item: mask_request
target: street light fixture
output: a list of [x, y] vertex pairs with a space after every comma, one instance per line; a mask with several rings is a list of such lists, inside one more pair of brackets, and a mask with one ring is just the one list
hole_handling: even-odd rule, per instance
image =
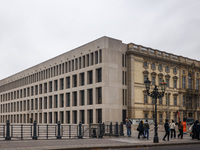
[[150, 87], [151, 81], [149, 81], [148, 77], [145, 82], [144, 82], [147, 94], [149, 96], [153, 98], [155, 98], [155, 132], [153, 142], [155, 143], [159, 143], [158, 133], [157, 129], [158, 131], [157, 122], [157, 98], [160, 98], [164, 96], [165, 91], [166, 87], [166, 82], [165, 84], [164, 80], [162, 81], [160, 87], [161, 85], [161, 92], [158, 91], [158, 88], [156, 84], [152, 92], [148, 92], [150, 91]]

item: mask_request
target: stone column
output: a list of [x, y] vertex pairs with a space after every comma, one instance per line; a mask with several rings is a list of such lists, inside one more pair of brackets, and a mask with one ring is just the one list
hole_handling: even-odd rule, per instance
[[128, 106], [128, 118], [135, 118], [134, 102], [134, 56], [131, 54], [127, 54], [127, 82], [128, 80], [127, 84], [128, 88], [127, 89], [128, 93], [126, 94], [128, 94], [127, 96], [128, 100], [127, 98], [128, 104], [127, 102]]

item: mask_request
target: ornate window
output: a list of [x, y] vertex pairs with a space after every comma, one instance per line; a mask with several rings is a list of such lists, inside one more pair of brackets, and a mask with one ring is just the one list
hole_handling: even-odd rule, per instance
[[158, 67], [158, 70], [161, 71], [163, 70], [161, 63]]
[[190, 72], [188, 75], [188, 89], [192, 89], [192, 76]]
[[199, 90], [199, 79], [196, 79], [196, 90]]
[[177, 95], [174, 95], [174, 106], [177, 106]]
[[183, 70], [182, 73], [185, 74], [185, 70]]
[[156, 69], [155, 63], [152, 63], [151, 67], [153, 71], [154, 70]]
[[178, 79], [175, 75], [173, 78], [173, 88], [177, 88], [177, 79]]
[[144, 80], [145, 82], [148, 77], [149, 72], [148, 71], [144, 71], [143, 74]]
[[177, 68], [173, 68], [173, 73], [176, 74], [177, 74]]
[[186, 87], [186, 77], [184, 76], [182, 76], [182, 88], [185, 89]]
[[165, 70], [167, 74], [168, 73], [170, 72], [169, 67], [170, 66], [166, 66]]
[[148, 62], [146, 61], [144, 63], [143, 61], [143, 66], [146, 70], [148, 67]]

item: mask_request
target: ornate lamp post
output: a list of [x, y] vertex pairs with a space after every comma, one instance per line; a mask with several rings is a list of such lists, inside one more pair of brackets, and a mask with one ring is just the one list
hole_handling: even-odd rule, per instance
[[164, 96], [165, 91], [166, 87], [166, 83], [164, 82], [165, 81], [161, 82], [161, 92], [158, 91], [158, 88], [156, 84], [155, 87], [152, 92], [149, 92], [150, 88], [151, 81], [149, 81], [148, 77], [144, 83], [145, 83], [145, 84], [147, 95], [155, 99], [155, 132], [153, 142], [155, 143], [159, 143], [158, 133], [157, 128], [158, 130], [157, 123], [157, 98], [160, 98]]

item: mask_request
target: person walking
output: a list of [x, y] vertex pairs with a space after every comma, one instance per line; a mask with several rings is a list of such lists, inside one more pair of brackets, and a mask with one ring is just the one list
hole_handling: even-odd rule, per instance
[[144, 137], [147, 136], [147, 140], [149, 140], [149, 128], [150, 130], [149, 124], [147, 119], [146, 122], [145, 121], [143, 126], [144, 128]]
[[200, 122], [197, 123], [196, 131], [196, 135], [198, 140], [200, 140]]
[[198, 120], [196, 120], [192, 128], [192, 139], [196, 139], [196, 132], [197, 134], [196, 130], [198, 122]]
[[140, 121], [140, 122], [137, 129], [139, 133], [138, 134], [138, 139], [140, 139], [140, 137], [142, 134], [144, 139], [145, 137], [144, 136], [144, 132], [143, 121]]
[[131, 122], [127, 117], [126, 121], [127, 135], [129, 138], [131, 135], [131, 127], [132, 123]]
[[171, 121], [173, 122], [169, 124], [171, 135], [171, 139], [173, 136], [174, 133], [174, 138], [176, 138], [176, 133], [175, 129], [176, 125], [175, 126], [174, 120]]
[[179, 121], [178, 126], [179, 131], [178, 138], [181, 136], [181, 139], [183, 139], [183, 125], [181, 121]]
[[165, 134], [163, 138], [163, 141], [167, 141], [165, 139], [167, 135], [167, 139], [169, 142], [169, 136], [170, 130], [168, 120], [167, 118], [165, 121], [164, 127], [165, 131]]

